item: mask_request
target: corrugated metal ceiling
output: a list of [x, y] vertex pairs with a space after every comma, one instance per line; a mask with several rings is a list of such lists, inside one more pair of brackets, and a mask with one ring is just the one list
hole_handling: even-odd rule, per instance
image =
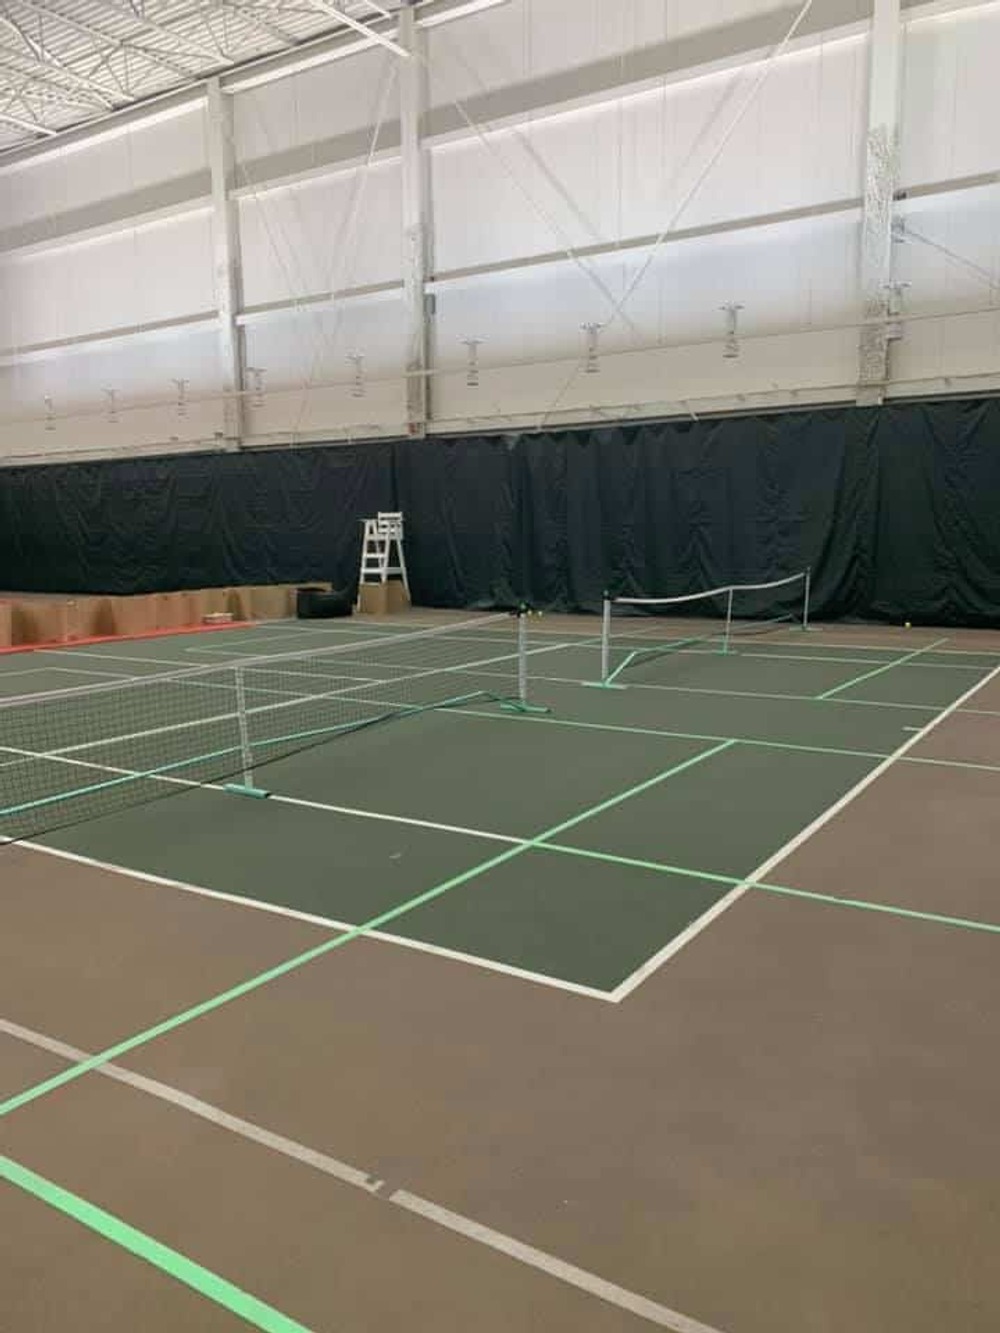
[[345, 28], [338, 11], [361, 22], [379, 21], [400, 8], [401, 0], [195, 0], [0, 0], [0, 152], [45, 139], [63, 130], [260, 57], [293, 49], [306, 41]]

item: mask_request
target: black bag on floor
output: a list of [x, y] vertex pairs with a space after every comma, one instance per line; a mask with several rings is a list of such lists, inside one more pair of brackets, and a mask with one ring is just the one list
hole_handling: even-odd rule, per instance
[[298, 619], [321, 619], [349, 617], [353, 610], [353, 599], [349, 593], [341, 591], [326, 591], [314, 588], [305, 587], [297, 589], [296, 602], [296, 611]]

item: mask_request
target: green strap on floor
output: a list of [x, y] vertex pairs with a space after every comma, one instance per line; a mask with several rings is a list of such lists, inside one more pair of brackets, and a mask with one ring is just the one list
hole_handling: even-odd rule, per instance
[[0, 1155], [0, 1177], [91, 1230], [237, 1316], [265, 1333], [311, 1333], [308, 1328], [178, 1252], [131, 1226], [114, 1215], [66, 1190], [9, 1158]]

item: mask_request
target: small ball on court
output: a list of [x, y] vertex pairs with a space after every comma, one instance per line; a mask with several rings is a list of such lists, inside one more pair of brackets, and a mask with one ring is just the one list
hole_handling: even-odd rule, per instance
[[910, 621], [906, 621], [904, 627], [904, 628], [908, 630], [912, 628], [911, 623]]

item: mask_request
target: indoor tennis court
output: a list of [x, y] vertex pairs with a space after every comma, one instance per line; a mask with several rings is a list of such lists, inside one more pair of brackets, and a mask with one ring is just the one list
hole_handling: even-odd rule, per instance
[[[621, 690], [593, 688], [601, 655], [592, 620], [535, 618], [528, 651], [532, 713], [507, 711], [489, 697], [365, 727], [258, 769], [266, 800], [201, 785], [68, 826], [3, 853], [12, 888], [4, 965], [7, 1126], [11, 1155], [177, 1250], [175, 1262], [226, 1272], [299, 1326], [322, 1325], [333, 1288], [345, 1326], [390, 1324], [447, 1287], [447, 1318], [560, 1327], [750, 1328], [807, 1318], [819, 1291], [832, 1326], [861, 1300], [889, 1328], [915, 1308], [911, 1261], [928, 1221], [896, 1199], [889, 1259], [908, 1280], [890, 1288], [868, 1260], [894, 1206], [881, 1143], [858, 1159], [844, 1086], [881, 1108], [867, 1127], [946, 1178], [968, 1178], [991, 1137], [996, 1086], [988, 1059], [992, 983], [976, 965], [1000, 933], [987, 824], [975, 835], [969, 811], [992, 801], [1000, 767], [1000, 643], [993, 634], [830, 626], [775, 631], [719, 651], [714, 639], [639, 663]], [[397, 671], [407, 620], [373, 630], [283, 623], [214, 635], [59, 649], [3, 661], [4, 691], [175, 675], [192, 663], [254, 661], [366, 639]], [[988, 1220], [967, 1196], [947, 1248], [923, 1257], [920, 1279], [938, 1300], [957, 1269], [989, 1265]], [[500, 622], [413, 612], [479, 661], [512, 643]], [[63, 1243], [57, 1222], [26, 1207], [16, 1247]], [[146, 1282], [109, 1273], [100, 1300], [144, 1302]], [[60, 1300], [91, 1271], [89, 1245], [59, 1268]], [[841, 1198], [844, 1222], [816, 1233], [815, 1198]], [[296, 1265], [261, 1245], [279, 1219]], [[161, 1326], [184, 1313], [172, 1291]], [[913, 827], [913, 799], [934, 818]]]
[[1000, 1328], [1000, 873], [1000, 199], [996, 132], [999, 0], [2, 0], [0, 21], [0, 1333], [997, 1333]]

